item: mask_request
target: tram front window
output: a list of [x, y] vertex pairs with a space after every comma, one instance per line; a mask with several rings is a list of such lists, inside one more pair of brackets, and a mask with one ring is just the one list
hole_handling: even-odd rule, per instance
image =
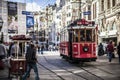
[[86, 30], [86, 41], [92, 41], [92, 30]]
[[86, 40], [85, 37], [85, 30], [80, 30], [80, 41], [85, 41]]
[[92, 30], [88, 29], [90, 30], [88, 30], [82, 29], [84, 30], [80, 30], [80, 41], [92, 41]]

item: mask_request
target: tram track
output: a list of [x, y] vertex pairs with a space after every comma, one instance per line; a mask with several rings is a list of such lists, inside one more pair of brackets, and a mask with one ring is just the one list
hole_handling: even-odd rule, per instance
[[40, 66], [41, 66], [47, 70], [53, 73], [62, 80], [66, 80], [60, 76], [53, 71], [42, 64], [38, 62], [37, 62], [39, 66], [37, 67], [40, 68]]
[[[94, 65], [88, 64], [86, 65], [89, 66], [90, 66], [91, 70], [94, 69], [96, 69], [102, 72], [102, 73], [106, 73], [112, 76], [115, 76], [115, 74], [113, 74], [113, 73], [106, 70], [98, 67]], [[81, 65], [77, 65], [75, 66], [81, 67], [81, 68], [90, 72], [92, 71], [86, 69], [85, 68], [80, 66]], [[119, 78], [118, 76], [117, 78]], [[93, 74], [94, 74], [94, 73], [93, 72]]]
[[96, 75], [85, 69], [81, 67], [79, 68], [84, 71], [86, 75], [82, 75], [79, 73], [80, 74], [73, 72], [75, 71], [71, 71], [62, 67], [59, 66], [62, 66], [55, 63], [53, 63], [48, 60], [47, 60], [45, 56], [43, 56], [47, 63], [48, 63], [59, 68], [68, 72], [76, 76], [80, 77], [85, 80], [91, 80], [85, 76], [88, 75], [91, 77], [91, 76], [95, 78], [95, 80], [104, 80], [104, 79]]

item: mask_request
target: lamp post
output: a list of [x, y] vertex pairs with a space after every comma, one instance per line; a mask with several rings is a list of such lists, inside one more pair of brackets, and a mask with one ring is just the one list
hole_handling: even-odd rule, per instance
[[[3, 20], [0, 16], [0, 33], [3, 25]], [[2, 31], [1, 38], [0, 36], [2, 43], [3, 41], [3, 33]]]
[[3, 24], [3, 20], [0, 16], [0, 31], [1, 31]]
[[116, 41], [119, 41], [120, 39], [120, 31], [119, 33], [120, 27], [120, 13], [119, 11], [116, 15], [117, 21], [118, 26], [116, 36], [117, 34], [118, 40]]

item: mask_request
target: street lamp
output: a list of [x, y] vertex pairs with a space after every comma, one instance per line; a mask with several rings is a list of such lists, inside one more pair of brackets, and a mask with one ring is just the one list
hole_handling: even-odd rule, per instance
[[3, 24], [3, 20], [0, 16], [0, 31], [1, 31]]
[[120, 38], [119, 35], [120, 37], [120, 30], [119, 32], [120, 28], [120, 12], [119, 12], [117, 13], [116, 14], [117, 22], [118, 26], [116, 34], [117, 34], [118, 40], [119, 42]]
[[[3, 24], [3, 20], [1, 16], [0, 19], [0, 33], [2, 28]], [[1, 41], [3, 41], [3, 31], [0, 38], [1, 38]]]

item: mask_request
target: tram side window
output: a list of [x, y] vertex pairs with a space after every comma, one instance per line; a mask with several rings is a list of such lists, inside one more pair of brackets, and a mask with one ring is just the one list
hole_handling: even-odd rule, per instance
[[85, 30], [80, 30], [80, 41], [85, 41]]
[[95, 41], [96, 36], [95, 35], [95, 30], [93, 30], [92, 41]]
[[92, 30], [86, 30], [86, 41], [92, 41]]

